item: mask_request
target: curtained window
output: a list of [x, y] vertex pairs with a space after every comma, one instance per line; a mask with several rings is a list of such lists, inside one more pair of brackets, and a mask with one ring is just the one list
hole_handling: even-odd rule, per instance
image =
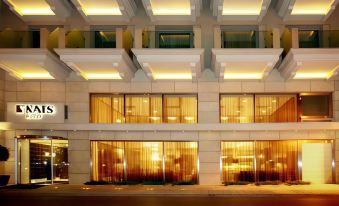
[[142, 95], [144, 96], [136, 95], [126, 95], [126, 123], [161, 123], [162, 121], [162, 99], [161, 95]]
[[182, 182], [197, 183], [198, 167], [198, 146], [197, 142], [138, 142], [130, 141], [126, 142], [122, 141], [91, 141], [92, 176], [92, 180], [96, 181], [115, 182], [120, 182], [124, 181], [136, 183], [137, 182], [145, 182], [154, 184], [167, 182], [180, 183]]
[[220, 101], [220, 117], [221, 123], [250, 123], [254, 121], [254, 99], [252, 95], [222, 95]]
[[165, 95], [164, 98], [164, 122], [169, 123], [197, 123], [197, 99], [196, 95], [189, 96], [179, 95]]
[[297, 121], [296, 106], [296, 95], [256, 95], [255, 98], [255, 122], [295, 122]]
[[124, 99], [122, 95], [112, 95], [108, 94], [106, 95], [91, 95], [91, 122], [94, 123], [123, 123], [124, 121]]

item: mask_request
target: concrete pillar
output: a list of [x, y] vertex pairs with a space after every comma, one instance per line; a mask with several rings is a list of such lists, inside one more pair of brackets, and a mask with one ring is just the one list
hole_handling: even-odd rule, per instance
[[73, 132], [68, 132], [69, 144], [68, 150], [69, 164], [69, 183], [72, 184], [82, 184], [88, 181], [90, 181], [90, 142], [88, 138], [88, 132], [75, 132], [71, 131]]
[[219, 26], [217, 27], [215, 27], [214, 30], [214, 48], [221, 48], [221, 30]]
[[47, 28], [41, 28], [40, 31], [40, 48], [47, 48], [48, 42], [48, 40], [49, 32]]
[[198, 113], [199, 123], [219, 123], [219, 86], [218, 82], [200, 82], [198, 85]]
[[335, 164], [336, 168], [335, 167], [336, 171], [335, 169], [336, 173], [336, 183], [339, 184], [339, 130], [336, 131], [335, 147], [335, 162], [336, 160]]
[[329, 38], [330, 36], [330, 26], [328, 25], [323, 25], [323, 31], [321, 35], [320, 33], [320, 39], [321, 37], [320, 44], [321, 42], [320, 46], [325, 48], [329, 48], [330, 46]]
[[116, 28], [116, 48], [123, 48], [123, 29], [121, 28]]
[[63, 28], [59, 28], [58, 39], [58, 48], [65, 48], [66, 42], [65, 33], [65, 29]]
[[300, 29], [296, 28], [292, 28], [291, 30], [292, 36], [292, 48], [299, 48], [299, 41], [298, 30]]
[[219, 185], [223, 182], [221, 182], [220, 157], [221, 153], [220, 148], [221, 147], [220, 142], [220, 136], [219, 132], [200, 132], [199, 135], [199, 184], [202, 185]]
[[149, 48], [155, 48], [156, 46], [156, 39], [155, 30], [155, 26], [149, 26], [147, 32], [148, 30], [149, 42]]
[[201, 48], [201, 28], [197, 26], [195, 26], [193, 27], [194, 39], [194, 48]]
[[273, 28], [273, 48], [281, 48], [280, 41], [280, 29], [278, 28]]
[[259, 32], [258, 36], [259, 42], [255, 43], [258, 45], [255, 45], [260, 47], [258, 48], [265, 48], [266, 44], [265, 39], [266, 31], [265, 33], [266, 26], [262, 25], [260, 25], [259, 28]]
[[134, 48], [142, 48], [142, 34], [143, 30], [142, 28], [136, 27], [134, 31]]

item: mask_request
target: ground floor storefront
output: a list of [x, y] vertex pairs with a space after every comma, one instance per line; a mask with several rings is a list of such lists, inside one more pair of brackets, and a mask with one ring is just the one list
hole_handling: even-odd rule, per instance
[[339, 131], [299, 131], [295, 132], [287, 131], [193, 131], [161, 131], [157, 132], [123, 131], [98, 131], [14, 130], [2, 131], [2, 144], [10, 149], [10, 158], [1, 169], [5, 173], [11, 175], [10, 184], [50, 184], [67, 182], [71, 184], [98, 183], [107, 184], [143, 184], [147, 185], [168, 184], [190, 184], [209, 185], [255, 183], [285, 183], [301, 181], [320, 184], [329, 183], [336, 183], [338, 179], [338, 147]]

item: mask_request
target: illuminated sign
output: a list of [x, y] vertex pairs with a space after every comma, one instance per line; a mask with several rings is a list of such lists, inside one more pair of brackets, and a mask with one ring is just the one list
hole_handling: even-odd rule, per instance
[[64, 123], [65, 117], [65, 107], [64, 103], [50, 103], [30, 102], [7, 102], [7, 122], [23, 122], [27, 123], [31, 122], [42, 123]]
[[54, 105], [48, 105], [50, 104], [45, 105], [29, 104], [17, 104], [16, 107], [16, 113], [19, 114], [23, 114], [27, 120], [35, 120], [44, 119], [42, 118], [46, 115], [54, 115], [56, 111], [56, 109]]

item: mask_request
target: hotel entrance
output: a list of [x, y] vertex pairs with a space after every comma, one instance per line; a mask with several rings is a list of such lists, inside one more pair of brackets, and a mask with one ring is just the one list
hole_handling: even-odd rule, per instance
[[60, 137], [44, 136], [23, 135], [16, 138], [16, 142], [17, 150], [16, 159], [17, 184], [44, 184], [63, 183], [68, 182], [68, 140]]

